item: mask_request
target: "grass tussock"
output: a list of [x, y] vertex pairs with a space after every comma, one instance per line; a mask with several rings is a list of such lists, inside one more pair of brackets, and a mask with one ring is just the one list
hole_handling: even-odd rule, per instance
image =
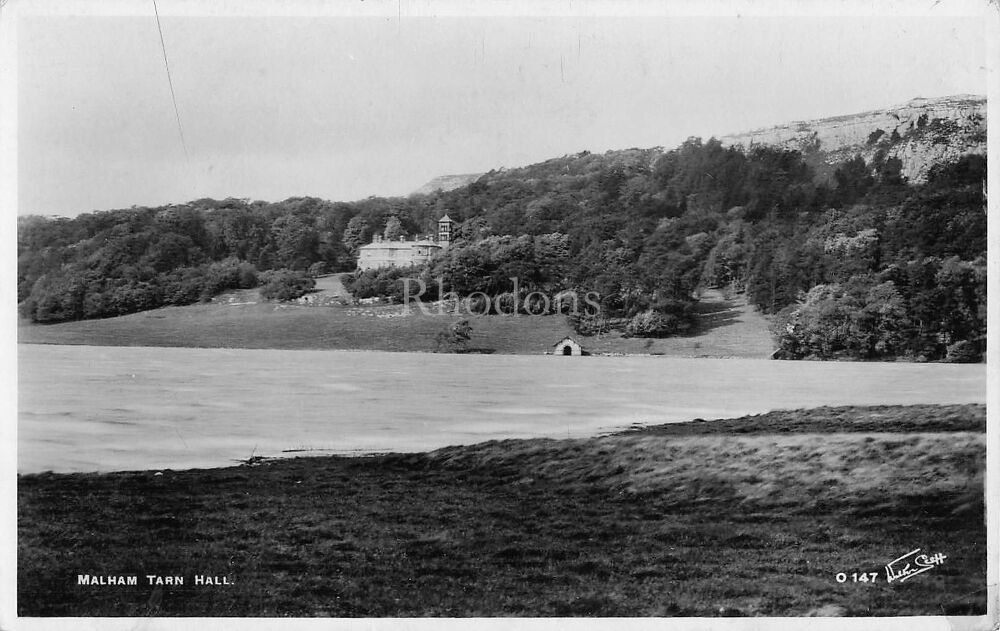
[[637, 495], [655, 494], [678, 505], [695, 502], [736, 500], [760, 508], [781, 508], [794, 511], [809, 511], [819, 504], [849, 508], [865, 496], [884, 496], [889, 488], [898, 497], [931, 494], [943, 496], [979, 492], [982, 487], [982, 463], [985, 458], [985, 435], [972, 432], [908, 434], [810, 434], [735, 436], [691, 436], [629, 435], [570, 441], [495, 441], [470, 447], [448, 448], [422, 456], [403, 456], [404, 461], [457, 471], [483, 472], [522, 486], [543, 480], [579, 490], [597, 487], [622, 494]]
[[[206, 470], [20, 476], [18, 483], [18, 613], [23, 616], [643, 616], [952, 615], [985, 613], [984, 436], [973, 430], [985, 415], [982, 405], [907, 408], [851, 408], [789, 412], [747, 420], [756, 429], [736, 434], [725, 430], [730, 421], [695, 422], [682, 429], [661, 428], [584, 440], [499, 441], [420, 454], [396, 454], [359, 458], [322, 457], [267, 461], [256, 466]], [[945, 564], [902, 584], [886, 584], [883, 564], [916, 547], [948, 555]], [[140, 576], [139, 586], [92, 587], [75, 584], [79, 573]], [[837, 572], [878, 572], [881, 580], [870, 584], [837, 583]], [[185, 585], [156, 587], [143, 584], [145, 574], [185, 576]], [[233, 585], [206, 587], [191, 584], [195, 573], [228, 576]], [[885, 421], [875, 431], [826, 431], [835, 417], [847, 428], [866, 428], [876, 414]], [[781, 418], [795, 427], [783, 432]]]

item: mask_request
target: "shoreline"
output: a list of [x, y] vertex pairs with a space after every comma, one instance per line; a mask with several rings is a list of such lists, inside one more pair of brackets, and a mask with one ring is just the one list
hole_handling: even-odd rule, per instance
[[[376, 459], [390, 457], [424, 456], [444, 451], [474, 450], [480, 446], [499, 443], [518, 444], [601, 441], [626, 436], [656, 435], [663, 436], [719, 435], [800, 434], [819, 435], [837, 433], [893, 434], [901, 431], [927, 433], [944, 431], [986, 433], [985, 403], [965, 403], [961, 404], [936, 404], [853, 406], [825, 406], [771, 411], [732, 418], [705, 419], [697, 418], [685, 421], [649, 424], [638, 422], [588, 436], [563, 438], [545, 437], [490, 439], [478, 442], [447, 445], [433, 449], [412, 451], [351, 449], [340, 450], [324, 449], [288, 449], [274, 456], [255, 455], [242, 459], [234, 459], [231, 464], [200, 467], [75, 471], [63, 472], [48, 470], [15, 474], [19, 478], [37, 476], [102, 476], [124, 474], [144, 474], [217, 471], [262, 466], [294, 460]], [[883, 414], [897, 413], [906, 415], [923, 414], [951, 417], [958, 415], [967, 416], [959, 426], [933, 418], [920, 423], [898, 424], [882, 431], [877, 430], [878, 421], [848, 425], [835, 425], [846, 415], [865, 415], [876, 420]], [[796, 424], [788, 419], [804, 416], [809, 420]], [[981, 421], [972, 420], [981, 411]], [[303, 452], [323, 452], [310, 455]]]
[[[82, 342], [50, 341], [25, 341], [17, 340], [16, 345], [35, 346], [60, 346], [106, 348], [132, 348], [161, 349], [166, 348], [227, 351], [281, 351], [409, 354], [418, 354], [448, 356], [472, 356], [487, 355], [529, 357], [558, 357], [549, 351], [535, 353], [521, 352], [446, 352], [416, 349], [412, 350], [390, 349], [317, 347], [313, 348], [291, 347], [180, 345], [174, 344], [102, 344]], [[752, 361], [795, 363], [855, 364], [887, 364], [951, 366], [976, 365], [986, 366], [987, 361], [973, 362], [919, 361], [898, 358], [890, 360], [867, 360], [846, 358], [832, 359], [782, 359], [770, 357], [751, 357], [740, 355], [688, 354], [670, 354], [662, 352], [646, 353], [594, 352], [588, 353], [583, 357], [610, 358], [648, 358]]]
[[694, 418], [721, 418], [819, 406], [982, 403], [986, 397], [983, 365], [926, 366], [898, 363], [792, 363], [772, 360], [638, 357], [568, 359], [513, 355], [458, 358], [444, 355], [407, 353], [290, 352], [281, 350], [19, 345], [19, 438], [21, 471], [128, 470], [147, 468], [223, 466], [254, 455], [277, 456], [287, 449], [390, 451], [412, 452], [502, 438], [595, 436], [640, 423], [682, 422]]

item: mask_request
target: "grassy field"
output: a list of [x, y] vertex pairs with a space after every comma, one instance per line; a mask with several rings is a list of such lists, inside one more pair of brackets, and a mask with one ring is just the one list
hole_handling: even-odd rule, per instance
[[[21, 616], [99, 615], [104, 616], [739, 616], [985, 614], [986, 531], [984, 526], [985, 408], [980, 405], [817, 409], [659, 426], [591, 439], [497, 441], [424, 453], [351, 458], [327, 457], [256, 461], [246, 466], [207, 470], [20, 476], [18, 482], [18, 609]], [[886, 583], [884, 564], [916, 548], [948, 556], [943, 564], [902, 583]], [[80, 586], [76, 575], [138, 575], [138, 586]], [[837, 582], [836, 573], [878, 572], [875, 583]], [[184, 576], [183, 586], [150, 586], [144, 575]], [[195, 574], [225, 576], [232, 585], [194, 586]]]
[[[230, 348], [330, 349], [437, 352], [453, 350], [438, 343], [438, 335], [463, 318], [452, 315], [425, 314], [414, 308], [410, 316], [400, 317], [402, 306], [313, 306], [259, 302], [254, 289], [225, 296], [212, 303], [160, 309], [113, 318], [42, 325], [20, 322], [17, 341], [27, 343]], [[763, 317], [738, 298], [729, 300], [713, 292], [699, 306], [698, 328], [689, 335], [660, 339], [626, 339], [617, 333], [586, 338], [575, 335], [563, 316], [467, 316], [473, 329], [469, 347], [483, 352], [541, 354], [567, 335], [578, 337], [589, 351], [597, 353], [657, 354], [692, 357], [768, 357], [774, 348]], [[332, 285], [325, 293], [337, 292]]]

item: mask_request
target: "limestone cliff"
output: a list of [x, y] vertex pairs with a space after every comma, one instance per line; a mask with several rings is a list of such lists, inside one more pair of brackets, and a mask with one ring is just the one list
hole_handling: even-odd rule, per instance
[[439, 190], [445, 192], [453, 190], [469, 184], [473, 182], [484, 174], [480, 173], [470, 174], [448, 175], [436, 177], [411, 193], [424, 195], [433, 193]]
[[838, 164], [860, 154], [869, 165], [880, 151], [887, 158], [897, 157], [902, 163], [902, 176], [915, 183], [924, 181], [930, 168], [937, 164], [952, 161], [967, 153], [986, 154], [986, 98], [981, 96], [958, 95], [931, 99], [916, 98], [903, 105], [863, 113], [781, 125], [772, 128], [725, 136], [718, 139], [726, 146], [741, 146], [747, 150], [756, 145], [768, 145], [801, 151], [821, 176], [831, 174]]

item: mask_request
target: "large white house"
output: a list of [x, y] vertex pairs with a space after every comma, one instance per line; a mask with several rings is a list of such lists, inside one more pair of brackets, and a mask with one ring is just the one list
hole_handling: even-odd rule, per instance
[[358, 248], [358, 269], [362, 270], [375, 269], [385, 267], [406, 267], [426, 263], [438, 251], [442, 249], [438, 243], [428, 240], [419, 240], [409, 241], [401, 239], [397, 241], [387, 241], [376, 235], [374, 242]]
[[386, 240], [380, 235], [375, 235], [372, 243], [362, 246], [358, 250], [358, 270], [364, 270], [388, 267], [407, 267], [424, 264], [430, 260], [435, 253], [447, 247], [451, 240], [451, 235], [454, 222], [446, 215], [438, 221], [438, 237], [436, 241], [429, 239], [406, 240], [403, 236], [397, 241]]

